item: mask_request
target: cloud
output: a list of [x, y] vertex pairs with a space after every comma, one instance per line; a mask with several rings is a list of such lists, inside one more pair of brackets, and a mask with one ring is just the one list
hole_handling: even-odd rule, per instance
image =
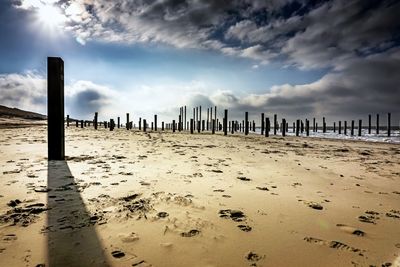
[[278, 61], [304, 69], [323, 68], [345, 68], [348, 61], [385, 51], [398, 44], [399, 35], [398, 30], [399, 24], [397, 16], [400, 12], [400, 3], [395, 1], [365, 1], [361, 0], [305, 1], [301, 0], [267, 1], [234, 0], [230, 1], [190, 0], [162, 0], [138, 1], [118, 0], [114, 1], [100, 0], [43, 1], [21, 0], [16, 7], [38, 13], [45, 5], [58, 5], [62, 11], [65, 30], [71, 32], [79, 43], [83, 45], [91, 41], [113, 42], [126, 44], [139, 43], [161, 43], [180, 48], [210, 49], [219, 51], [227, 55], [246, 58], [266, 64], [272, 61]]
[[33, 72], [29, 72], [25, 74], [0, 74], [0, 103], [7, 106], [12, 107], [18, 107], [32, 111], [36, 112], [45, 113], [46, 111], [46, 81], [39, 75]]

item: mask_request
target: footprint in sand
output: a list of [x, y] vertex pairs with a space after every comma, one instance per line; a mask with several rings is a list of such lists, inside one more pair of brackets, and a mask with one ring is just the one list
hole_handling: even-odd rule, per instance
[[196, 229], [193, 229], [187, 232], [182, 232], [181, 235], [183, 237], [192, 237], [200, 234], [200, 231]]
[[355, 235], [360, 236], [365, 236], [365, 232], [361, 230], [354, 227], [343, 224], [337, 224], [336, 226], [338, 227], [345, 232]]
[[244, 176], [240, 176], [236, 178], [243, 181], [251, 181], [251, 179]]
[[352, 247], [348, 245], [338, 241], [328, 241], [316, 238], [310, 237], [305, 237], [304, 239], [306, 242], [315, 244], [322, 245], [332, 248], [340, 250], [344, 250], [350, 252], [359, 253], [359, 255], [362, 255], [362, 251], [360, 249]]

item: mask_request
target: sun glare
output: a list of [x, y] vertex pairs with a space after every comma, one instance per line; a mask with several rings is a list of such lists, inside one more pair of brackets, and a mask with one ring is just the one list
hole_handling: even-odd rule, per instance
[[40, 6], [37, 9], [38, 22], [44, 27], [49, 30], [55, 30], [64, 23], [66, 19], [64, 15], [62, 13], [60, 9], [53, 5], [49, 4], [44, 4]]

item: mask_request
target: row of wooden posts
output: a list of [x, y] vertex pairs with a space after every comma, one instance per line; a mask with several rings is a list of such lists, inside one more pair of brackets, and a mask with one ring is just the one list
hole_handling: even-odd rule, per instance
[[[224, 109], [224, 115], [221, 122], [217, 116], [217, 107], [212, 107], [207, 109], [207, 119], [202, 119], [201, 106], [193, 108], [193, 117], [187, 122], [187, 111], [186, 106], [179, 108], [178, 120], [174, 120], [170, 123], [161, 122], [161, 131], [169, 130], [176, 131], [188, 131], [192, 134], [196, 131], [199, 133], [205, 131], [210, 131], [214, 134], [217, 131], [223, 131], [225, 136], [229, 133], [242, 132], [247, 136], [251, 130], [254, 132], [256, 131], [256, 124], [254, 120], [252, 122], [248, 120], [249, 113], [245, 112], [242, 122], [235, 120], [228, 121], [228, 110]], [[261, 121], [260, 125], [261, 135], [268, 137], [272, 129], [274, 135], [277, 135], [279, 130], [283, 137], [289, 132], [289, 124], [284, 117], [278, 123], [277, 114], [273, 114], [273, 124], [271, 125], [270, 117], [265, 117], [265, 113], [261, 113]], [[67, 127], [71, 121], [75, 121], [77, 127], [84, 127], [89, 126], [93, 123], [94, 128], [97, 129], [98, 125], [108, 128], [113, 131], [115, 127], [122, 128], [119, 116], [116, 124], [113, 118], [108, 121], [98, 122], [98, 113], [96, 112], [93, 121], [83, 120], [71, 120], [67, 114]], [[312, 129], [310, 129], [310, 123], [308, 119], [303, 120], [297, 119], [293, 124], [293, 132], [297, 136], [306, 133], [306, 137], [310, 135], [310, 130], [313, 132], [318, 132], [318, 123], [314, 117], [313, 122]], [[355, 136], [355, 121], [351, 119], [351, 124], [349, 128], [346, 121], [342, 121], [334, 122], [331, 128], [335, 133], [347, 135], [349, 130], [351, 136]], [[149, 125], [146, 119], [139, 118], [138, 125], [138, 130], [146, 132]], [[129, 130], [137, 127], [129, 118], [129, 114], [127, 112], [125, 128]], [[391, 113], [387, 113], [387, 136], [391, 136]], [[151, 123], [151, 131], [158, 131], [157, 115], [154, 115], [154, 119]], [[379, 114], [376, 114], [375, 134], [379, 134], [380, 129], [379, 122]], [[368, 116], [368, 134], [372, 134], [372, 115]], [[358, 120], [357, 135], [362, 136], [362, 120]], [[327, 126], [325, 117], [323, 117], [322, 126], [322, 134], [327, 132]]]

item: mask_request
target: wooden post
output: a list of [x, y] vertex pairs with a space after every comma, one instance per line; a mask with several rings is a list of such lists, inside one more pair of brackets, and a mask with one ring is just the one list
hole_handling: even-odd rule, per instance
[[235, 121], [232, 121], [231, 124], [232, 128], [231, 126], [231, 134], [234, 134], [235, 128]]
[[360, 118], [358, 128], [358, 136], [361, 136], [362, 132], [362, 121]]
[[215, 119], [213, 119], [212, 122], [212, 134], [215, 134]]
[[282, 122], [282, 136], [285, 137], [286, 133], [286, 121], [283, 117]]
[[300, 128], [300, 121], [298, 118], [296, 121], [296, 136], [299, 136]]
[[261, 113], [261, 135], [265, 134], [264, 133], [264, 126], [265, 128], [264, 121], [264, 113]]
[[178, 117], [178, 130], [180, 133], [181, 129], [181, 121], [182, 119], [180, 114]]
[[104, 123], [105, 129], [107, 129], [107, 122], [106, 121], [102, 122]]
[[339, 121], [338, 130], [338, 134], [341, 134], [341, 121]]
[[58, 57], [48, 57], [47, 60], [47, 120], [48, 126], [47, 125], [48, 138], [48, 160], [64, 160], [65, 156], [65, 143], [64, 120], [64, 63], [62, 59]]
[[333, 125], [333, 132], [336, 133], [336, 122], [334, 122]]
[[205, 129], [205, 120], [202, 120], [202, 131], [206, 130]]
[[69, 116], [68, 114], [66, 119], [67, 123], [67, 127], [69, 127]]
[[318, 122], [316, 122], [316, 131], [318, 134]]
[[351, 136], [355, 135], [354, 134], [354, 120], [352, 120], [351, 123]]
[[187, 125], [186, 121], [187, 123], [186, 110], [186, 104], [184, 107], [184, 119], [185, 127], [184, 125], [185, 129], [186, 130], [187, 130], [187, 126], [186, 123]]
[[175, 128], [176, 124], [175, 126], [175, 120], [172, 120], [172, 129], [175, 134]]
[[253, 128], [253, 132], [255, 132], [255, 123], [254, 119], [252, 124]]
[[296, 129], [295, 122], [293, 122], [293, 133], [295, 133]]
[[391, 113], [388, 113], [388, 117], [387, 128], [387, 136], [390, 137], [391, 135]]
[[199, 111], [199, 121], [201, 122], [202, 121], [201, 117], [202, 113], [202, 108], [200, 104]]
[[313, 121], [313, 132], [316, 132], [316, 120], [314, 116]]
[[306, 119], [306, 136], [309, 136], [309, 121], [310, 120]]
[[193, 130], [194, 126], [193, 123], [194, 125], [194, 121], [191, 117], [190, 122], [190, 133], [193, 134]]
[[83, 120], [80, 121], [81, 128], [84, 128], [83, 124]]
[[323, 117], [323, 133], [326, 133], [326, 124], [325, 117]]
[[379, 134], [379, 114], [377, 114], [376, 117], [376, 134]]
[[368, 134], [371, 134], [371, 117], [372, 117], [370, 113], [368, 116]]
[[304, 124], [302, 120], [301, 119], [300, 124], [301, 134], [303, 134], [304, 130]]
[[225, 136], [227, 135], [227, 131], [228, 115], [228, 111], [226, 108], [224, 111], [224, 115], [223, 124], [224, 122], [223, 128], [224, 134]]
[[147, 130], [147, 124], [146, 119], [143, 119], [143, 131], [146, 132]]
[[117, 127], [119, 130], [120, 126], [120, 117], [117, 117]]
[[85, 119], [83, 122], [84, 123], [84, 127], [87, 127], [87, 123]]
[[151, 122], [151, 129], [153, 132], [154, 128], [154, 122]]
[[248, 116], [248, 112], [245, 112], [245, 135], [248, 135], [249, 131]]
[[265, 137], [269, 137], [270, 127], [270, 120], [268, 116], [266, 119], [265, 127], [266, 125], [265, 132]]
[[274, 135], [278, 134], [277, 133], [277, 123], [278, 125], [277, 120], [277, 114], [274, 114]]
[[207, 122], [206, 129], [208, 132], [209, 128], [209, 108], [207, 108]]
[[110, 128], [109, 126], [111, 132], [112, 130], [113, 132], [115, 125], [114, 120], [112, 119], [110, 119]]
[[164, 121], [162, 121], [162, 131], [164, 131]]
[[141, 131], [142, 121], [140, 116], [139, 118], [139, 124], [138, 122], [139, 126], [139, 131]]
[[126, 113], [126, 129], [129, 130], [129, 113]]
[[98, 122], [98, 112], [95, 112], [94, 123], [94, 129], [98, 130], [97, 129], [98, 125], [97, 126]]
[[347, 135], [347, 121], [344, 121], [344, 135]]
[[214, 117], [215, 117], [215, 121], [217, 121], [217, 106], [215, 106]]
[[154, 115], [154, 130], [157, 131], [157, 115]]

